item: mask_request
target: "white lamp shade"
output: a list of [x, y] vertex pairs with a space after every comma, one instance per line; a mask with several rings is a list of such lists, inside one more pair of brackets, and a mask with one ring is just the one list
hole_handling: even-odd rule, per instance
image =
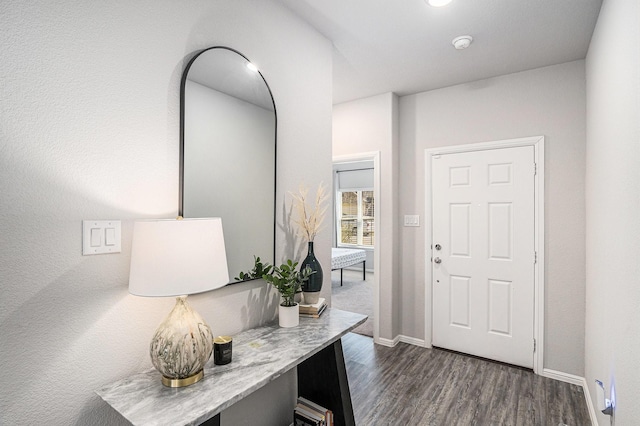
[[205, 218], [203, 219], [159, 220], [142, 221], [134, 223], [129, 285], [129, 293], [140, 296], [175, 296], [199, 293], [222, 287], [229, 282], [228, 270], [221, 218]]

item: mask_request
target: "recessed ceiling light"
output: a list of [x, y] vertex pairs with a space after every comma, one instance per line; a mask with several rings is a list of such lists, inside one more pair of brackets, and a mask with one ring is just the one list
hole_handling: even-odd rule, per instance
[[452, 45], [458, 50], [463, 50], [469, 47], [473, 40], [472, 36], [467, 35], [463, 35], [455, 38], [452, 41]]
[[431, 6], [436, 7], [440, 7], [448, 5], [453, 0], [427, 0], [427, 3]]

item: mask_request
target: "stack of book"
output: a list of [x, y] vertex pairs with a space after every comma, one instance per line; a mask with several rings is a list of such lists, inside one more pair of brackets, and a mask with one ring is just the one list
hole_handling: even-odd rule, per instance
[[301, 317], [308, 317], [317, 318], [323, 313], [327, 306], [325, 298], [320, 298], [316, 304], [299, 304], [299, 313]]
[[294, 411], [294, 426], [334, 426], [333, 412], [303, 397], [298, 397], [298, 401]]

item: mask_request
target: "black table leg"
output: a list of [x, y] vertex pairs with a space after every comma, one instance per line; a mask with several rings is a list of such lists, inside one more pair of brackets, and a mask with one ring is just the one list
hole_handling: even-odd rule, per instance
[[333, 344], [327, 347], [302, 363], [297, 367], [298, 383], [298, 394], [334, 412], [335, 425], [355, 426], [355, 422], [345, 363], [340, 339]]
[[363, 281], [366, 281], [366, 261], [367, 260], [363, 261]]
[[217, 414], [217, 415], [201, 424], [200, 426], [220, 426], [220, 413]]

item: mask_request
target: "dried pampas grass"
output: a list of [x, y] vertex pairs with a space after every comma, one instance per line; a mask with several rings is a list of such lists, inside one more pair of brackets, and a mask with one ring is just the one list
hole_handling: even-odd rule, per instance
[[322, 226], [328, 206], [324, 205], [328, 198], [325, 186], [321, 183], [317, 191], [313, 208], [310, 208], [307, 203], [309, 189], [302, 184], [300, 185], [298, 193], [289, 192], [293, 199], [293, 206], [297, 214], [297, 218], [293, 221], [298, 225], [299, 233], [310, 242], [313, 242], [315, 237], [320, 230]]

